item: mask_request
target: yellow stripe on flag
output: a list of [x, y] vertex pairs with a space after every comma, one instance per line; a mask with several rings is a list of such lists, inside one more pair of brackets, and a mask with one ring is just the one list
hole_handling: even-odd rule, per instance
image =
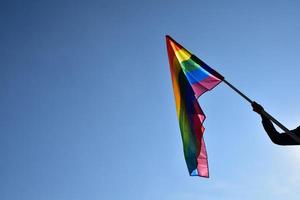
[[176, 56], [180, 63], [181, 63], [189, 59], [190, 59], [191, 55], [188, 51], [184, 49], [181, 49], [175, 52]]

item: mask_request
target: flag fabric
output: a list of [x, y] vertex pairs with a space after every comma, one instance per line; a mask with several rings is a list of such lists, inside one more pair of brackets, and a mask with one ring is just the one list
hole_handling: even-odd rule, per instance
[[209, 177], [208, 161], [206, 148], [204, 143], [203, 134], [205, 129], [203, 123], [206, 118], [198, 102], [197, 98], [207, 91], [212, 89], [222, 81], [225, 78], [211, 68], [200, 59], [193, 55], [174, 40], [170, 36], [166, 36], [166, 41], [170, 67], [177, 114], [179, 122], [183, 144], [184, 154], [190, 176], [194, 176]]

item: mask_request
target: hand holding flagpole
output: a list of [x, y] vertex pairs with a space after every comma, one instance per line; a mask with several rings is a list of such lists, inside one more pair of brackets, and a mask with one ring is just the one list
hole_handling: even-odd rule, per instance
[[[287, 132], [289, 132], [289, 129], [288, 129], [277, 120], [264, 110], [262, 108], [261, 113], [262, 114], [273, 122], [280, 128], [284, 131]], [[225, 79], [222, 81], [226, 84], [232, 89], [240, 95], [245, 99], [251, 104], [252, 104], [255, 102], [253, 101], [239, 90], [227, 81]]]
[[[291, 137], [300, 144], [300, 138], [294, 134], [290, 132], [291, 131], [287, 128], [276, 119], [268, 113], [263, 109], [261, 109], [259, 113], [263, 115], [270, 120]], [[226, 81], [224, 77], [223, 82], [226, 84], [232, 89], [240, 95], [250, 103], [252, 104], [256, 102], [253, 101], [239, 90], [227, 81]]]

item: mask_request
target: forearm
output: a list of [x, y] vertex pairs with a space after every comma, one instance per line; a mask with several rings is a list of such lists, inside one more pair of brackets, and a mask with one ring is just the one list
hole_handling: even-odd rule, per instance
[[297, 144], [288, 134], [284, 133], [280, 134], [275, 128], [271, 121], [269, 119], [262, 115], [262, 123], [265, 130], [272, 141], [274, 143], [280, 145], [293, 145]]

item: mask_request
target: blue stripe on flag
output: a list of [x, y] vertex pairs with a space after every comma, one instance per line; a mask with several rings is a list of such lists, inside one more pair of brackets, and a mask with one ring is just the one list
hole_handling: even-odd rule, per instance
[[208, 72], [207, 73], [204, 69], [200, 68], [192, 71], [187, 71], [183, 70], [186, 76], [190, 83], [191, 84], [193, 84], [201, 81], [205, 79], [210, 76], [209, 75]]

